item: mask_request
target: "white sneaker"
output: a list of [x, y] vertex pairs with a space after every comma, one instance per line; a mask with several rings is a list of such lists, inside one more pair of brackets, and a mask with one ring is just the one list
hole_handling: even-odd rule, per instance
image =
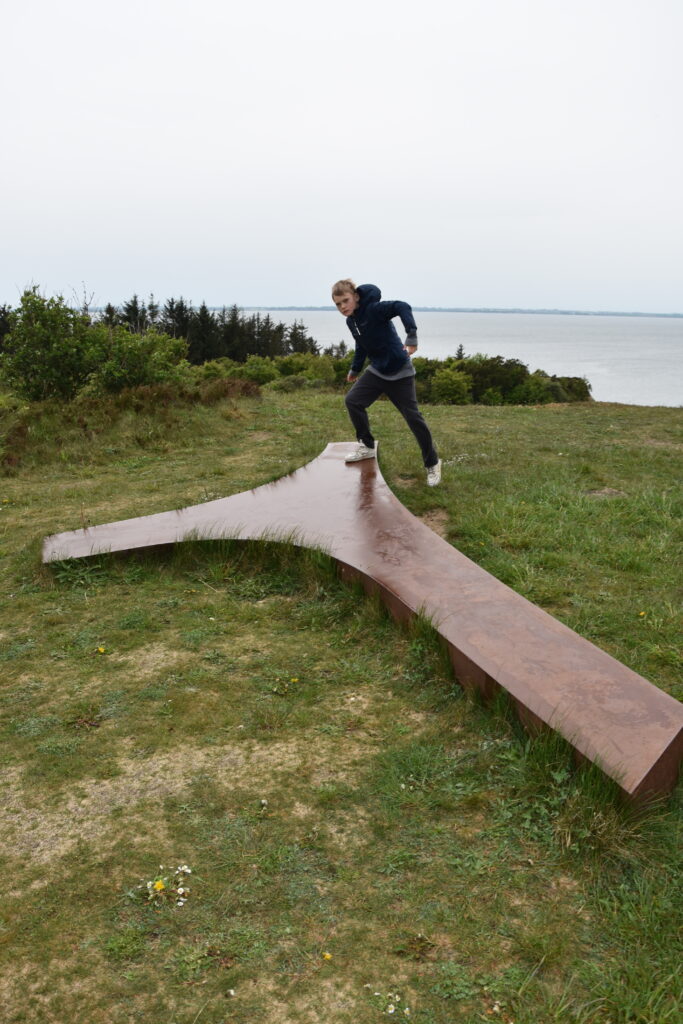
[[428, 468], [427, 471], [427, 482], [429, 486], [435, 486], [439, 484], [441, 480], [441, 470], [442, 464], [440, 459], [435, 465]]
[[359, 442], [356, 450], [345, 457], [345, 462], [350, 463], [372, 458], [376, 458], [376, 444], [374, 448], [367, 447], [363, 442]]

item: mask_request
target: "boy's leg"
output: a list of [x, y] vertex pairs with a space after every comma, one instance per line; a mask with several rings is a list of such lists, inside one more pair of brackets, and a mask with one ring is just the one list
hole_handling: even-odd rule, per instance
[[356, 433], [357, 440], [370, 448], [374, 448], [375, 442], [370, 427], [367, 410], [385, 391], [384, 385], [388, 382], [382, 380], [374, 374], [366, 371], [354, 384], [345, 397], [345, 404]]
[[439, 460], [433, 441], [431, 433], [418, 407], [415, 386], [415, 376], [397, 379], [396, 381], [384, 381], [386, 394], [405, 419], [414, 435], [420, 447], [424, 464], [427, 469], [436, 465]]

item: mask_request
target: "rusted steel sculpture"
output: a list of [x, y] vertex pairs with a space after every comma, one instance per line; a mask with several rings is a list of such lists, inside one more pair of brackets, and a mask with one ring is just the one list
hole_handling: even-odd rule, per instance
[[404, 620], [421, 613], [428, 618], [446, 643], [459, 682], [466, 687], [476, 687], [488, 697], [501, 686], [512, 697], [523, 721], [530, 727], [547, 725], [564, 737], [580, 755], [594, 762], [631, 797], [643, 799], [670, 791], [675, 785], [683, 755], [683, 705], [491, 576], [428, 528], [398, 501], [385, 483], [375, 459], [347, 465], [343, 459], [354, 445], [337, 442], [296, 472], [258, 488], [199, 505], [50, 536], [44, 541], [44, 562], [199, 539], [233, 538], [282, 540], [327, 552], [338, 563], [343, 577], [360, 579], [368, 591], [377, 591], [396, 618]]

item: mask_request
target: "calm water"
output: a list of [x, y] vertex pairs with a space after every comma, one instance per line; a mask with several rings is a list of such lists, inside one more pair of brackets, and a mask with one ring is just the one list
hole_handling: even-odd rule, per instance
[[[553, 314], [465, 313], [416, 312], [420, 356], [442, 358], [454, 354], [460, 343], [467, 354], [481, 353], [519, 359], [532, 370], [541, 369], [551, 374], [586, 377], [592, 386], [592, 395], [597, 401], [653, 406], [683, 406], [683, 319], [650, 317], [574, 316]], [[322, 347], [344, 340], [350, 346], [352, 339], [340, 314], [335, 311], [271, 311], [272, 318], [290, 323], [296, 319], [304, 322], [310, 333]], [[400, 321], [395, 322], [401, 334]]]

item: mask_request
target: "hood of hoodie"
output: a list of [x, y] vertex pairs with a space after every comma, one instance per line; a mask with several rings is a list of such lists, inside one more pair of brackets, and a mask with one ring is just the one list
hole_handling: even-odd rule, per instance
[[370, 284], [365, 284], [358, 286], [357, 291], [360, 298], [358, 310], [362, 310], [370, 304], [381, 301], [381, 291], [376, 285]]

